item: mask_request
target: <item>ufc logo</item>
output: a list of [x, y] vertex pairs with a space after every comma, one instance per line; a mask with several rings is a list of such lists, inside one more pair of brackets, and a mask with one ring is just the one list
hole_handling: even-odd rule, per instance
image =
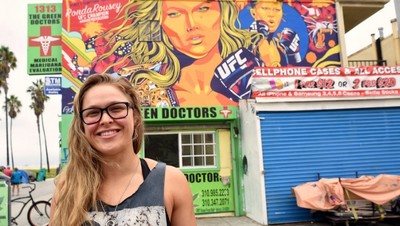
[[225, 60], [217, 69], [218, 73], [222, 79], [225, 79], [239, 68], [241, 68], [241, 66], [245, 65], [247, 61], [247, 58], [242, 58], [241, 55], [243, 51], [243, 49], [239, 49], [236, 53]]

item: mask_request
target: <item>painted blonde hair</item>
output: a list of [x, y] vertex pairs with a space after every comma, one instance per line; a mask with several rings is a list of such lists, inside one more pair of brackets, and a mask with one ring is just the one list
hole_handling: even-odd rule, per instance
[[133, 115], [135, 123], [134, 135], [132, 135], [133, 149], [136, 154], [140, 151], [144, 130], [143, 120], [141, 114], [141, 108], [139, 99], [131, 83], [126, 79], [121, 77], [115, 78], [106, 74], [96, 74], [90, 76], [81, 87], [79, 93], [75, 96], [74, 103], [74, 115], [69, 132], [68, 147], [69, 157], [67, 165], [56, 179], [56, 200], [54, 212], [50, 224], [54, 226], [81, 225], [88, 220], [88, 211], [97, 208], [97, 203], [98, 191], [103, 178], [102, 164], [106, 163], [95, 149], [91, 145], [85, 137], [83, 123], [80, 117], [80, 113], [85, 95], [87, 91], [96, 86], [102, 84], [109, 84], [119, 89], [126, 94], [133, 106]]
[[[123, 14], [118, 18], [124, 20], [121, 25], [109, 31], [106, 35], [112, 34], [113, 39], [116, 40], [112, 49], [100, 58], [106, 58], [112, 54], [121, 46], [132, 45], [130, 54], [124, 56], [121, 61], [131, 61], [136, 65], [163, 63], [167, 65], [165, 73], [161, 74], [153, 70], [146, 68], [139, 69], [130, 77], [130, 81], [135, 84], [141, 79], [144, 78], [151, 80], [160, 88], [167, 88], [176, 83], [180, 76], [181, 66], [179, 58], [173, 53], [177, 51], [170, 41], [165, 32], [159, 32], [161, 41], [154, 41], [150, 42], [144, 41], [140, 41], [140, 37], [146, 30], [141, 29], [140, 26], [149, 21], [160, 21], [159, 26], [147, 30], [157, 30], [161, 29], [162, 17], [162, 1], [136, 0], [124, 7]], [[233, 0], [219, 1], [221, 12], [221, 36], [218, 44], [220, 48], [220, 53], [223, 58], [242, 47], [257, 51], [256, 45], [262, 38], [261, 34], [251, 33], [246, 30], [238, 29], [236, 23], [240, 25], [239, 21], [237, 20], [238, 10]], [[157, 32], [152, 34], [144, 34], [156, 37]], [[115, 65], [109, 67], [108, 69]]]

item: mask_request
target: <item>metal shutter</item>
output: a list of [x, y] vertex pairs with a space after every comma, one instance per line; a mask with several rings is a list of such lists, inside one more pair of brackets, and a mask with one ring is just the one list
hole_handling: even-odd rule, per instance
[[265, 173], [265, 182], [268, 224], [308, 221], [312, 219], [310, 210], [297, 207], [295, 198], [291, 193], [291, 187], [307, 182], [318, 180], [317, 173], [326, 178], [337, 177], [355, 177], [357, 171], [359, 175], [398, 174], [400, 174], [400, 108], [377, 108], [373, 109], [359, 109], [287, 112], [258, 112], [260, 117], [264, 167]]

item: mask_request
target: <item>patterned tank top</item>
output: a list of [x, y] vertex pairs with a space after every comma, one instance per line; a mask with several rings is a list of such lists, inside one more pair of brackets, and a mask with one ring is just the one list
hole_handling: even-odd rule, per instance
[[[104, 207], [99, 204], [98, 208], [99, 212], [94, 210], [89, 213], [90, 218], [93, 225], [97, 226], [132, 225], [143, 225], [166, 226], [170, 226], [170, 224], [164, 203], [164, 184], [166, 163], [158, 162], [154, 169], [150, 171], [145, 160], [140, 158], [141, 162], [144, 181], [140, 186], [136, 192], [119, 204], [115, 212], [115, 206], [102, 203]], [[105, 211], [103, 213], [103, 207]]]

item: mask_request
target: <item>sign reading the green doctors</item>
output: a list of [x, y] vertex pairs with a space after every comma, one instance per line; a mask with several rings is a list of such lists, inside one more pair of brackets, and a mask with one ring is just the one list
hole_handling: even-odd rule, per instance
[[190, 173], [184, 173], [190, 185], [193, 196], [193, 200], [194, 204], [195, 214], [203, 214], [234, 211], [234, 200], [233, 187], [228, 183], [225, 185], [223, 184], [218, 172], [192, 172]]
[[162, 121], [185, 120], [218, 120], [237, 119], [237, 107], [233, 106], [217, 106], [215, 107], [170, 107], [166, 108], [144, 107], [141, 108], [143, 118], [146, 122], [153, 121]]
[[54, 3], [52, 4], [28, 4], [28, 46], [27, 73], [30, 75], [57, 74], [61, 74], [62, 63], [61, 44], [61, 19], [62, 3]]
[[8, 225], [9, 221], [8, 216], [8, 187], [5, 181], [6, 180], [0, 180], [0, 225]]

